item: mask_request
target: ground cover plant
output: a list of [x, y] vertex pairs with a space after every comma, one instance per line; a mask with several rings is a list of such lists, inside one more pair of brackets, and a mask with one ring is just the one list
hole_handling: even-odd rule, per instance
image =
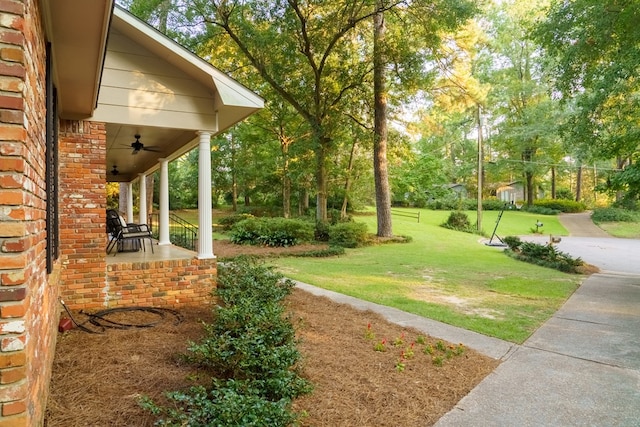
[[[295, 327], [299, 350], [302, 356], [300, 367], [302, 376], [314, 384], [313, 392], [294, 401], [293, 410], [304, 415], [301, 419], [301, 426], [328, 427], [356, 425], [366, 427], [386, 425], [431, 426], [497, 366], [497, 362], [456, 343], [446, 343], [417, 331], [386, 322], [381, 316], [342, 305], [295, 288], [284, 300]], [[190, 342], [198, 341], [206, 336], [201, 321], [211, 322], [211, 305], [182, 308], [183, 323], [166, 322], [148, 329], [109, 330], [103, 334], [90, 334], [74, 329], [58, 337], [45, 425], [49, 427], [91, 427], [125, 426], [148, 427], [154, 425], [156, 418], [139, 405], [141, 396], [148, 396], [159, 403], [170, 405], [163, 393], [168, 390], [187, 390], [203, 380], [202, 374], [183, 357]], [[230, 257], [239, 245], [221, 244], [216, 247], [217, 255]], [[374, 344], [385, 339], [389, 343], [387, 352], [375, 351]], [[402, 351], [414, 344], [414, 356], [401, 358]], [[400, 337], [404, 345], [392, 346]], [[126, 318], [129, 323], [143, 323], [134, 319]], [[367, 331], [373, 334], [373, 338], [366, 338]], [[275, 248], [251, 248], [268, 251]], [[405, 363], [401, 372], [398, 363]], [[424, 351], [429, 347], [433, 354]]]
[[[505, 255], [502, 248], [489, 247], [480, 243], [480, 236], [446, 229], [438, 226], [446, 220], [450, 212], [421, 210], [420, 223], [409, 218], [394, 217], [394, 233], [410, 236], [412, 241], [399, 245], [374, 245], [347, 251], [344, 256], [329, 259], [313, 258], [280, 258], [272, 260], [286, 276], [327, 289], [393, 307], [488, 335], [518, 343], [522, 342], [558, 309], [579, 284], [581, 276], [568, 274], [514, 260]], [[536, 221], [543, 222], [545, 232], [566, 236], [566, 231], [558, 222], [556, 216], [546, 216], [516, 211], [504, 211], [497, 231], [499, 235], [529, 234]], [[375, 230], [375, 217], [365, 215], [354, 219], [368, 225], [370, 230]], [[499, 212], [485, 212], [483, 224], [493, 226]]]

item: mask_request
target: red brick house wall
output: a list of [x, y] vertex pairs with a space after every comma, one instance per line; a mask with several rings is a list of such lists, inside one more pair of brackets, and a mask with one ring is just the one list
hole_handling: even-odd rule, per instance
[[105, 230], [106, 218], [106, 135], [104, 123], [61, 120], [59, 128], [59, 198], [60, 216], [59, 220], [60, 244], [60, 255], [63, 266], [62, 281], [65, 285], [62, 297], [66, 304], [72, 305], [94, 302], [94, 306], [100, 306], [99, 293], [106, 280], [106, 258], [105, 249], [107, 242]]
[[[104, 123], [60, 120], [58, 144], [58, 200], [46, 200], [46, 43], [38, 0], [0, 0], [0, 427], [39, 426], [43, 423], [60, 312], [59, 295], [73, 308], [101, 308], [120, 305], [184, 306], [206, 301], [215, 283], [216, 261], [195, 259], [107, 265], [105, 250], [107, 239], [105, 229], [106, 187], [106, 132]], [[59, 256], [47, 274], [47, 227], [46, 218], [48, 203], [57, 203], [59, 208]]]
[[59, 265], [55, 266], [52, 275], [46, 273], [45, 238], [46, 234], [45, 215], [46, 202], [45, 187], [45, 43], [37, 1], [0, 0], [0, 408], [0, 426], [30, 426], [41, 425], [50, 375], [56, 332]]

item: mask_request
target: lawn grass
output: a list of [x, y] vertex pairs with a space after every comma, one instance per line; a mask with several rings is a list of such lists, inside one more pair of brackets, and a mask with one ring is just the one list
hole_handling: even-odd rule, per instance
[[598, 226], [608, 233], [615, 237], [624, 238], [640, 238], [640, 222], [603, 222], [598, 224]]
[[[582, 277], [520, 262], [504, 255], [501, 248], [489, 247], [479, 242], [481, 236], [448, 230], [438, 226], [448, 217], [449, 212], [421, 210], [420, 224], [413, 218], [393, 217], [394, 234], [412, 236], [411, 243], [379, 245], [350, 250], [344, 256], [333, 258], [282, 258], [271, 260], [285, 275], [310, 284], [366, 300], [389, 306], [516, 343], [521, 343], [559, 308], [577, 287]], [[566, 231], [558, 222], [556, 217], [505, 211], [497, 231], [500, 236], [529, 234], [537, 221], [544, 222], [544, 234], [567, 235]], [[366, 222], [371, 232], [375, 232], [375, 215], [357, 216], [356, 221]], [[490, 224], [492, 232], [498, 213], [489, 211], [484, 214], [484, 224]], [[475, 221], [475, 212], [469, 214], [471, 221]]]

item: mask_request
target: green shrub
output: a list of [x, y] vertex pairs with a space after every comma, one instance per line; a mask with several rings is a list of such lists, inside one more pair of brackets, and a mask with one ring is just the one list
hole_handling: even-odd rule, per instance
[[231, 229], [233, 225], [243, 220], [255, 218], [253, 215], [245, 213], [241, 214], [235, 214], [223, 217], [218, 220], [217, 224], [221, 226], [223, 230], [227, 231]]
[[277, 218], [252, 218], [243, 220], [234, 224], [231, 228], [230, 239], [233, 243], [240, 244], [262, 245], [274, 247], [284, 247], [293, 246], [300, 243], [313, 240], [314, 234], [313, 224], [308, 221], [297, 219], [289, 219]]
[[341, 222], [343, 223], [338, 223], [329, 227], [328, 232], [328, 240], [331, 245], [349, 248], [354, 248], [366, 245], [368, 242], [368, 233], [366, 224], [357, 222]]
[[472, 227], [468, 216], [465, 212], [459, 211], [454, 211], [450, 213], [450, 214], [445, 223], [441, 224], [442, 227], [454, 230], [466, 232], [472, 232], [476, 231]]
[[591, 218], [595, 223], [612, 222], [635, 222], [640, 221], [640, 214], [636, 212], [618, 208], [598, 208], [593, 211]]
[[[490, 211], [496, 211], [511, 207], [516, 208], [503, 201], [496, 198], [486, 198], [488, 199], [483, 199], [482, 204], [483, 210]], [[476, 207], [477, 209], [477, 202]]]
[[556, 247], [550, 244], [543, 245], [530, 242], [521, 242], [519, 238], [514, 236], [508, 236], [503, 240], [510, 248], [505, 250], [507, 254], [519, 260], [554, 269], [569, 273], [578, 273], [578, 267], [584, 264], [580, 258], [574, 259], [570, 255], [557, 250]]
[[213, 322], [205, 325], [206, 334], [200, 342], [191, 344], [185, 359], [203, 370], [212, 380], [208, 386], [202, 384], [185, 391], [168, 393], [167, 397], [175, 403], [172, 408], [160, 407], [148, 399], [142, 401], [141, 405], [159, 417], [157, 425], [170, 426], [289, 426], [298, 418], [289, 408], [293, 399], [312, 390], [310, 384], [299, 376], [295, 366], [300, 356], [295, 344], [295, 331], [290, 321], [285, 315], [285, 308], [282, 301], [291, 291], [294, 285], [273, 270], [248, 258], [239, 258], [234, 262], [219, 266], [217, 295], [220, 304], [215, 307]]
[[329, 240], [329, 229], [330, 225], [328, 223], [320, 221], [317, 221], [315, 225], [314, 234], [315, 240], [317, 241], [324, 242], [328, 242]]
[[508, 247], [511, 251], [519, 251], [522, 242], [520, 238], [516, 236], [506, 236], [503, 240], [503, 241]]
[[236, 427], [259, 426], [288, 426], [295, 423], [297, 416], [288, 409], [288, 401], [284, 399], [280, 401], [270, 401], [263, 398], [258, 387], [247, 381], [240, 382], [233, 380], [221, 380], [213, 382], [212, 387], [196, 386], [185, 392], [176, 392], [166, 393], [168, 397], [177, 404], [175, 407], [161, 408], [148, 399], [142, 399], [141, 406], [160, 418], [155, 425], [166, 427], [181, 427], [185, 426], [196, 427], [223, 426]]
[[533, 201], [534, 206], [547, 208], [567, 213], [577, 213], [585, 211], [586, 208], [584, 204], [573, 200], [559, 199], [542, 199]]
[[439, 198], [435, 199], [431, 199], [426, 202], [426, 208], [434, 210], [458, 210], [465, 209], [465, 204], [468, 200], [462, 199], [456, 194], [447, 194], [449, 195]]
[[570, 189], [566, 188], [558, 188], [556, 191], [556, 199], [573, 200], [574, 200], [575, 197], [573, 193]]
[[549, 208], [547, 207], [534, 205], [530, 206], [529, 206], [524, 205], [521, 209], [524, 211], [536, 214], [545, 215], [557, 215], [561, 213], [561, 211], [556, 209]]

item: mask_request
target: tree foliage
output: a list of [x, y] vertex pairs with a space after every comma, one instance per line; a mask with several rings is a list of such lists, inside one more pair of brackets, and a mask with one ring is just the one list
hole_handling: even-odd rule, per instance
[[[585, 157], [610, 159], [617, 158], [619, 168], [631, 164], [638, 149], [640, 130], [637, 119], [640, 113], [640, 84], [637, 78], [640, 71], [640, 3], [630, 0], [576, 0], [570, 2], [555, 0], [551, 5], [545, 18], [539, 22], [534, 33], [545, 49], [553, 71], [555, 87], [570, 106], [571, 115], [564, 130], [571, 142], [580, 148]], [[615, 183], [611, 190], [627, 189], [629, 198], [637, 199], [635, 172], [620, 172], [610, 183]]]

